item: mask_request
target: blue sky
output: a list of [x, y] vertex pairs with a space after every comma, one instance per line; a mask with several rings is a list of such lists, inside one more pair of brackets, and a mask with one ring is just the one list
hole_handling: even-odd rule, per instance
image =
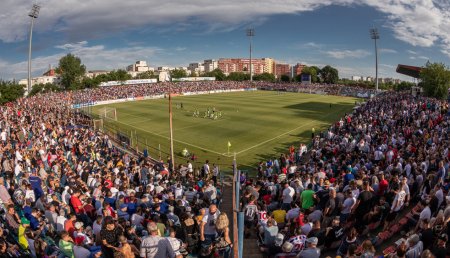
[[[280, 0], [239, 1], [183, 0], [164, 1], [160, 0], [89, 0], [38, 0], [42, 8], [35, 25], [33, 44], [33, 75], [39, 75], [51, 65], [56, 66], [59, 58], [67, 53], [78, 55], [89, 70], [98, 69], [119, 69], [138, 60], [147, 60], [151, 66], [186, 66], [191, 62], [200, 62], [205, 59], [228, 57], [248, 57], [248, 40], [245, 35], [245, 28], [255, 27], [254, 57], [271, 57], [281, 62], [323, 66], [328, 64], [338, 68], [341, 78], [353, 75], [374, 76], [374, 44], [369, 35], [369, 28], [377, 27], [380, 33], [379, 48], [379, 62], [380, 76], [408, 79], [395, 73], [396, 64], [424, 65], [427, 60], [450, 64], [450, 1], [444, 0]], [[0, 8], [0, 79], [26, 78], [29, 19], [27, 15], [33, 0], [1, 0]]]

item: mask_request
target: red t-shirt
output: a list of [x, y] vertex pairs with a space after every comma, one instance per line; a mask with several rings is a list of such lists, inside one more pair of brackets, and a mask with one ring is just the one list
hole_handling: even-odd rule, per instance
[[79, 198], [73, 195], [72, 195], [70, 199], [71, 205], [72, 205], [74, 209], [76, 214], [79, 214], [84, 212], [84, 210], [82, 207], [81, 209], [78, 207], [82, 206], [82, 203]]
[[384, 180], [382, 180], [379, 182], [379, 186], [378, 195], [380, 195], [380, 196], [384, 194], [388, 187], [388, 182], [385, 178]]

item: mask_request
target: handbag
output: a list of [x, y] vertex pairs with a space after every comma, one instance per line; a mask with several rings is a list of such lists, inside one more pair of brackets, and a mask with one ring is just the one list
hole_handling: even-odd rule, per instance
[[223, 232], [220, 237], [218, 239], [215, 244], [215, 247], [219, 250], [223, 250], [227, 248], [230, 244], [226, 241], [223, 235]]

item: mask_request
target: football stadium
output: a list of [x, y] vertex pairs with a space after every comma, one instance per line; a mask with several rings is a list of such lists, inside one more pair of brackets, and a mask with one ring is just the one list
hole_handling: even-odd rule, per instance
[[450, 158], [449, 143], [450, 121], [450, 32], [450, 7], [447, 1], [430, 0], [416, 1], [271, 1], [267, 0], [183, 1], [40, 0], [26, 1], [2, 0], [0, 4], [0, 184], [0, 258], [426, 258], [450, 258]]

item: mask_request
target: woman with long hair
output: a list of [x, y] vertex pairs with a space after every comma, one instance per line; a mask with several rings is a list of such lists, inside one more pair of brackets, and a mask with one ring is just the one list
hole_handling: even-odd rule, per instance
[[218, 233], [218, 241], [216, 245], [218, 247], [219, 255], [225, 257], [223, 258], [227, 258], [230, 257], [231, 249], [233, 245], [230, 239], [229, 234], [229, 220], [226, 214], [227, 213], [221, 213], [218, 217], [217, 221], [216, 222], [216, 229]]
[[362, 253], [360, 257], [361, 258], [371, 258], [375, 257], [375, 249], [371, 241], [369, 240], [367, 240], [363, 242], [362, 247]]

